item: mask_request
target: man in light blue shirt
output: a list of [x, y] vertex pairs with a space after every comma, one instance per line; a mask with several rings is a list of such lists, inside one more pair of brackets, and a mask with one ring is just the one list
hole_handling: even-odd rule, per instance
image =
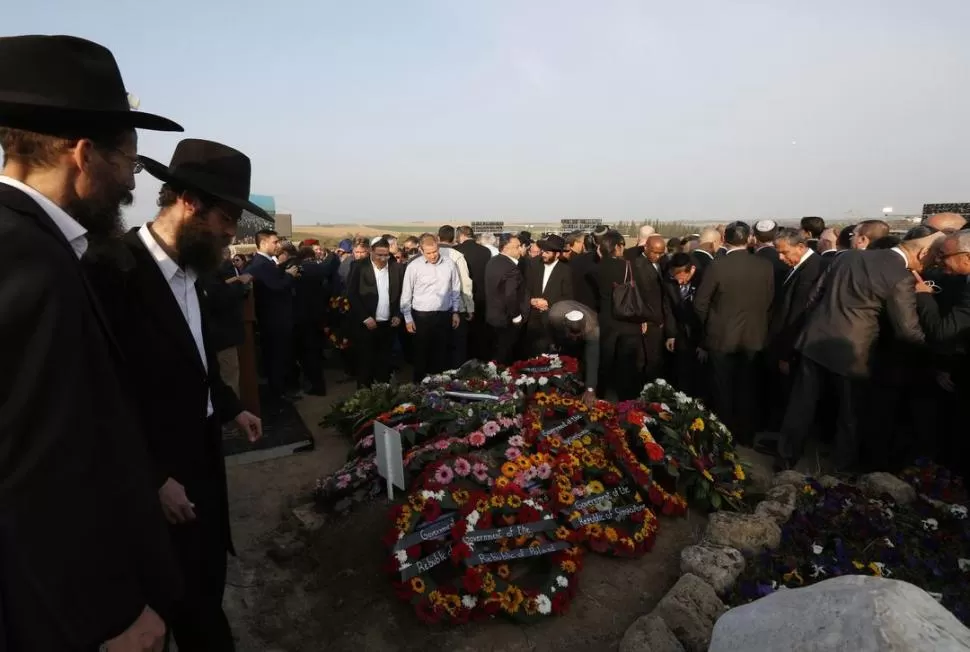
[[436, 238], [430, 234], [423, 234], [420, 239], [421, 256], [409, 262], [405, 271], [401, 295], [401, 311], [405, 321], [407, 332], [413, 335], [414, 381], [419, 383], [428, 373], [437, 373], [445, 369], [449, 328], [454, 329], [460, 325], [460, 305], [461, 287], [457, 268], [450, 258], [441, 256]]

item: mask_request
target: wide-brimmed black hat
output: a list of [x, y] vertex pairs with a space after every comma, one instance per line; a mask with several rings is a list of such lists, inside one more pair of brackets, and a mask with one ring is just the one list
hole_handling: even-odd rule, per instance
[[127, 91], [112, 53], [103, 46], [84, 39], [68, 36], [26, 35], [28, 36], [0, 37], [0, 125], [45, 133], [57, 134], [88, 128], [105, 128], [126, 127], [162, 131], [184, 131], [180, 125], [164, 117], [136, 111], [137, 101]]
[[199, 139], [184, 139], [178, 143], [170, 164], [166, 166], [146, 156], [138, 156], [145, 170], [158, 179], [181, 189], [194, 190], [227, 202], [271, 222], [276, 222], [265, 210], [249, 200], [250, 193], [251, 165], [249, 157], [235, 149], [220, 143]]
[[549, 252], [562, 252], [565, 248], [565, 241], [560, 235], [551, 234], [539, 240], [537, 244], [541, 250]]

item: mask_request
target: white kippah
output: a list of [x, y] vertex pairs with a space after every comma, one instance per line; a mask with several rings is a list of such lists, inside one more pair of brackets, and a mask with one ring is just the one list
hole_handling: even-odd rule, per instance
[[584, 316], [583, 312], [578, 310], [573, 310], [565, 314], [565, 318], [569, 321], [576, 322], [582, 320]]
[[376, 236], [372, 238], [370, 242], [371, 246], [375, 245], [380, 239], [381, 241], [381, 236]]
[[755, 230], [761, 232], [767, 232], [777, 227], [776, 221], [768, 219], [759, 221], [755, 225]]

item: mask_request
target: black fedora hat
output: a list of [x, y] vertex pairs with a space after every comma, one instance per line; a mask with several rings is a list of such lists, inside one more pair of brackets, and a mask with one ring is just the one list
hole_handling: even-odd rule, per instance
[[197, 191], [234, 205], [271, 222], [276, 222], [266, 211], [249, 200], [250, 193], [251, 165], [249, 157], [235, 149], [217, 142], [199, 139], [184, 139], [178, 143], [170, 164], [166, 166], [146, 156], [138, 156], [145, 170], [158, 179], [177, 187]]
[[537, 244], [541, 250], [549, 252], [562, 252], [565, 247], [565, 240], [560, 236], [555, 234], [551, 234], [539, 240]]
[[107, 48], [87, 40], [70, 36], [27, 35], [0, 38], [0, 125], [48, 133], [61, 133], [88, 128], [128, 127], [160, 131], [183, 131], [181, 126], [167, 118], [134, 110], [138, 105], [126, 90], [117, 64], [112, 54]]

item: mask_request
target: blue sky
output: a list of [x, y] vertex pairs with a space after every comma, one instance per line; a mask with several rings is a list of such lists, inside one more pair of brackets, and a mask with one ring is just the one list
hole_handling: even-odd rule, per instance
[[[687, 2], [608, 0], [377, 0], [332, 1], [170, 0], [166, 2], [33, 0], [3, 7], [3, 33], [70, 33], [104, 43], [115, 53], [130, 91], [139, 96], [143, 108], [182, 122], [188, 135], [222, 141], [246, 152], [254, 160], [253, 192], [275, 195], [278, 209], [293, 211], [296, 223], [335, 222], [394, 223], [407, 220], [550, 219], [566, 217], [726, 219], [822, 215], [832, 220], [877, 215], [888, 204], [898, 213], [919, 212], [922, 203], [970, 200], [967, 170], [970, 61], [970, 3], [965, 0], [694, 0]], [[151, 216], [157, 183], [143, 173], [128, 221], [138, 223]], [[167, 161], [180, 136], [141, 132], [140, 152]]]

